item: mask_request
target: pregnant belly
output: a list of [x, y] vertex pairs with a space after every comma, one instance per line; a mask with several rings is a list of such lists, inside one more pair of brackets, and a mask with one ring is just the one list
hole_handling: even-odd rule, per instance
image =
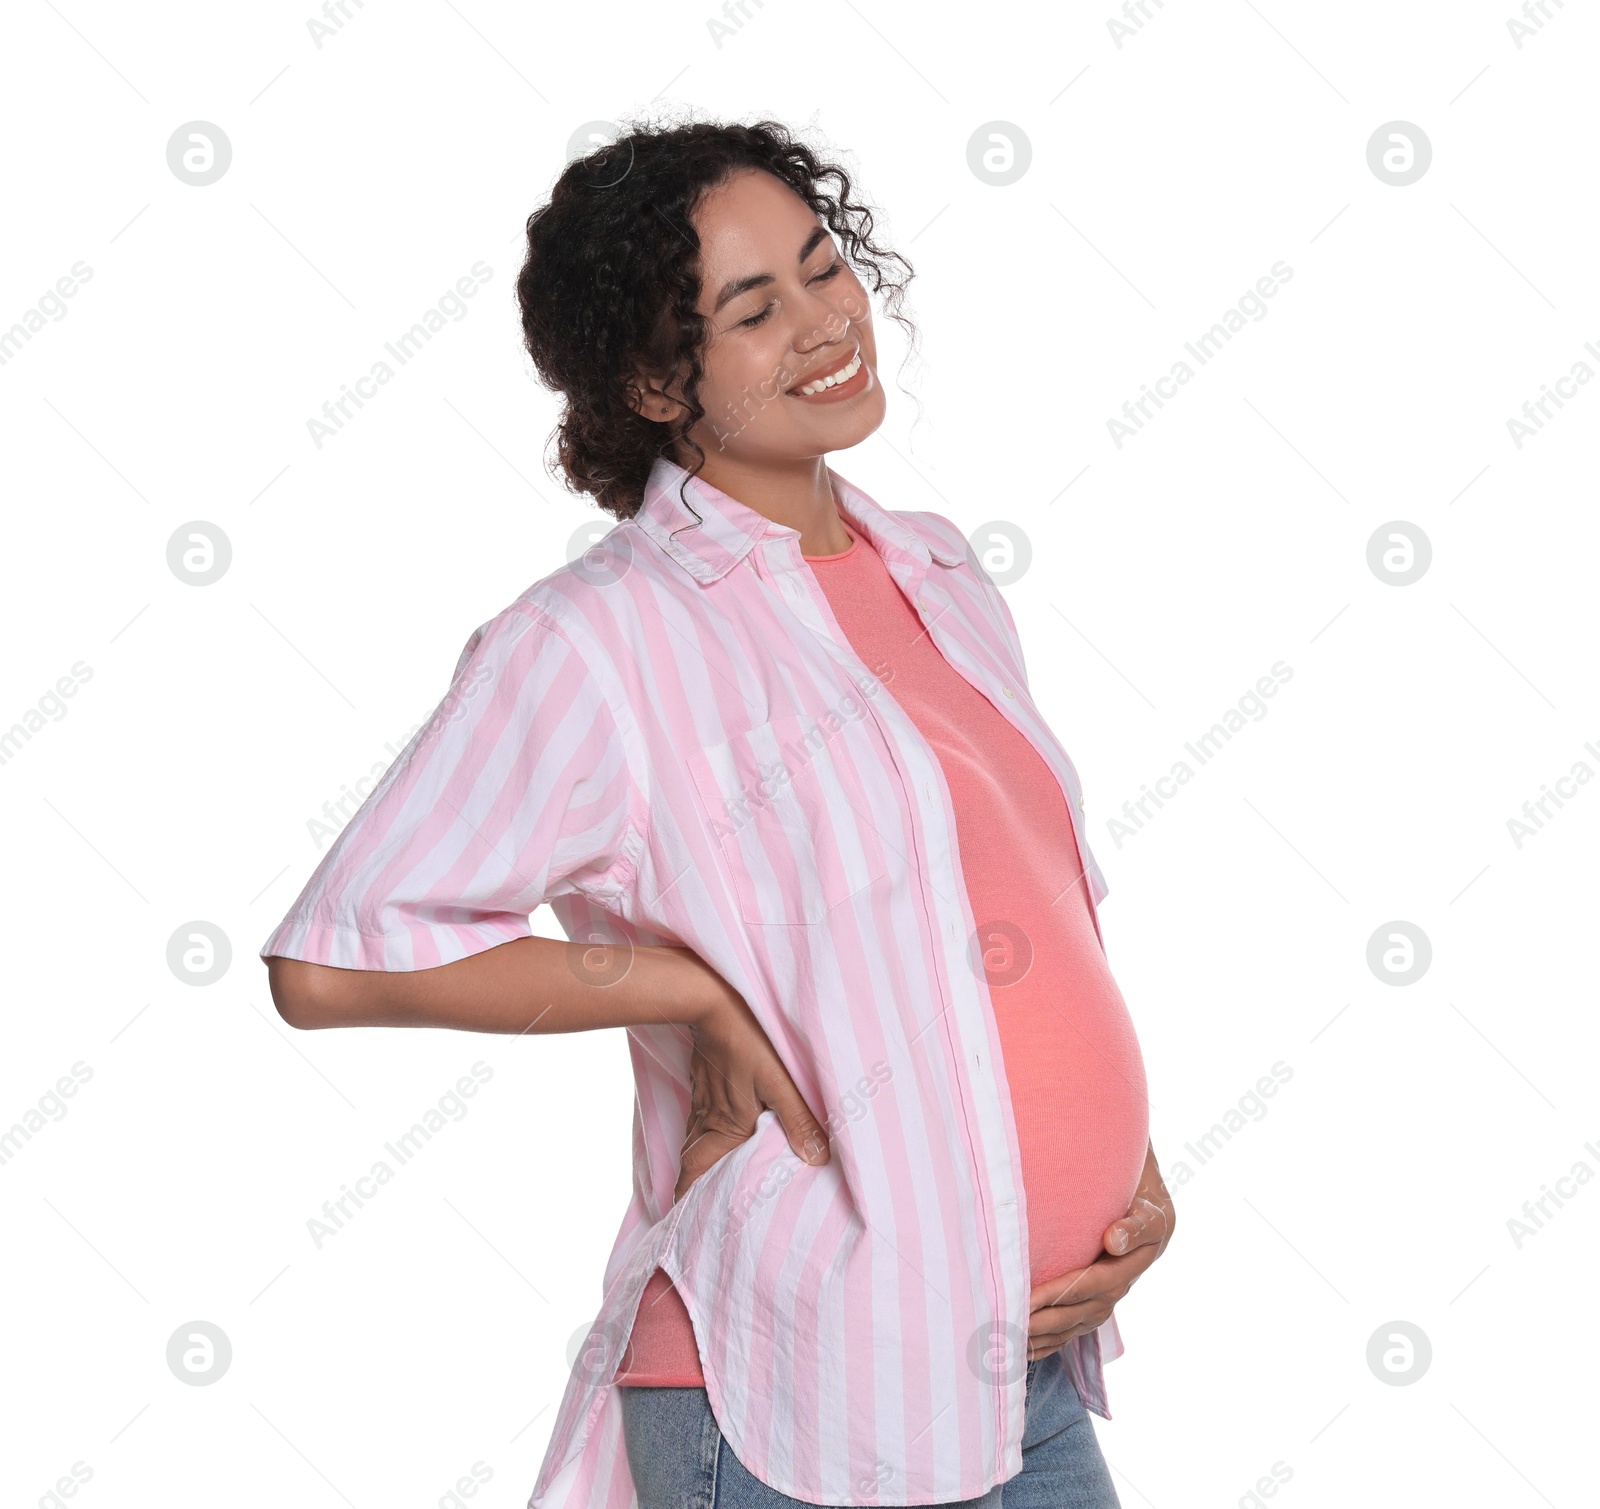
[[1077, 974], [1067, 992], [1047, 983], [1053, 971], [1001, 988], [991, 987], [1020, 1150], [1027, 1216], [1031, 1281], [1035, 1286], [1090, 1264], [1102, 1253], [1105, 1227], [1126, 1213], [1137, 1188], [1149, 1142], [1147, 1088], [1144, 1067], [1132, 1021], [1102, 956], [1100, 968]]

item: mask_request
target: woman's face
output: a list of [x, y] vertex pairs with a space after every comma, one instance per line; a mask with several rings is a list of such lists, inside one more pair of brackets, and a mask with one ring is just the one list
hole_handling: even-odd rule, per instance
[[[747, 168], [707, 195], [694, 219], [701, 245], [702, 282], [698, 310], [711, 326], [698, 397], [707, 414], [691, 431], [711, 462], [719, 455], [744, 463], [783, 462], [816, 457], [859, 444], [883, 422], [886, 401], [876, 373], [876, 350], [867, 292], [839, 252], [828, 229], [788, 186], [764, 171]], [[649, 382], [642, 411], [652, 419], [669, 420], [679, 409], [655, 382]]]

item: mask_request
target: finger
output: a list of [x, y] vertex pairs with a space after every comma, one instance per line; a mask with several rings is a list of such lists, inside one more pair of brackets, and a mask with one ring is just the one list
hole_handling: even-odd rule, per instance
[[752, 1130], [731, 1129], [725, 1124], [709, 1124], [704, 1118], [691, 1123], [680, 1153], [680, 1172], [675, 1186], [674, 1201], [680, 1198], [692, 1183], [730, 1151], [748, 1139]]
[[1052, 1281], [1036, 1286], [1030, 1295], [1030, 1310], [1035, 1311], [1095, 1301], [1120, 1285], [1120, 1265], [1114, 1265], [1113, 1260], [1106, 1259]]
[[775, 1112], [784, 1128], [791, 1148], [801, 1160], [814, 1166], [826, 1165], [830, 1159], [828, 1140], [825, 1133], [788, 1075], [780, 1069], [763, 1088], [764, 1103]]
[[1164, 1209], [1144, 1197], [1137, 1197], [1128, 1213], [1108, 1226], [1102, 1242], [1106, 1251], [1117, 1256], [1125, 1255], [1135, 1247], [1161, 1241], [1167, 1231], [1167, 1215]]
[[1136, 1246], [1160, 1241], [1166, 1230], [1166, 1213], [1161, 1207], [1143, 1197], [1137, 1197], [1128, 1212], [1108, 1227], [1102, 1240], [1105, 1250], [1114, 1255], [1124, 1255]]
[[1033, 1286], [1030, 1293], [1030, 1310], [1035, 1310], [1058, 1303], [1063, 1297], [1070, 1296], [1084, 1284], [1094, 1263], [1084, 1268], [1069, 1271], [1055, 1278]]
[[1097, 1328], [1112, 1311], [1112, 1302], [1099, 1300], [1078, 1305], [1057, 1307], [1034, 1312], [1030, 1315], [1028, 1332], [1030, 1343], [1055, 1335], [1063, 1339], [1080, 1330]]
[[1028, 1347], [1033, 1350], [1062, 1345], [1078, 1336], [1090, 1334], [1104, 1325], [1113, 1312], [1111, 1306], [1098, 1306], [1074, 1312], [1068, 1318], [1035, 1328], [1030, 1326], [1027, 1342]]
[[678, 1200], [694, 1181], [709, 1169], [741, 1139], [729, 1139], [723, 1134], [705, 1131], [685, 1143], [680, 1159], [680, 1170], [674, 1193], [674, 1200]]
[[1030, 1331], [1026, 1344], [1030, 1357], [1038, 1356], [1065, 1345], [1080, 1336], [1092, 1334], [1104, 1324], [1111, 1314], [1110, 1310], [1047, 1330], [1035, 1332]]
[[1113, 1301], [1121, 1298], [1136, 1279], [1154, 1263], [1156, 1248], [1142, 1245], [1125, 1257], [1103, 1256], [1088, 1267], [1033, 1287], [1030, 1296], [1030, 1311], [1062, 1305], [1109, 1299]]
[[1057, 1332], [1030, 1336], [1027, 1345], [1028, 1360], [1033, 1361], [1065, 1346], [1080, 1336], [1092, 1334], [1105, 1321], [1095, 1320], [1076, 1325]]
[[1027, 1360], [1031, 1362], [1040, 1360], [1063, 1348], [1079, 1335], [1093, 1331], [1097, 1327], [1087, 1326], [1075, 1330], [1064, 1336], [1045, 1339], [1037, 1343], [1030, 1341], [1027, 1352]]

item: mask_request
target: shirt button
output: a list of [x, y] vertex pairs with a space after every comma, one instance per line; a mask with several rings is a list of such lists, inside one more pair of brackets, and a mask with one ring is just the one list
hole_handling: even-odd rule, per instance
[[1009, 698], [1013, 698], [1014, 694], [1011, 688], [1007, 685], [1002, 687], [1002, 692], [1005, 697]]

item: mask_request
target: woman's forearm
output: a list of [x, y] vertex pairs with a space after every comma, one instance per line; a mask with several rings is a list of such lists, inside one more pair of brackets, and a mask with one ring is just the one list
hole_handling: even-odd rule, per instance
[[414, 971], [349, 970], [277, 956], [267, 958], [271, 994], [281, 1017], [295, 1027], [388, 1026], [442, 1027], [500, 1033], [559, 1033], [610, 1027], [668, 1023], [694, 1024], [734, 993], [694, 952], [683, 948], [585, 945], [533, 936], [499, 945], [446, 965]]

